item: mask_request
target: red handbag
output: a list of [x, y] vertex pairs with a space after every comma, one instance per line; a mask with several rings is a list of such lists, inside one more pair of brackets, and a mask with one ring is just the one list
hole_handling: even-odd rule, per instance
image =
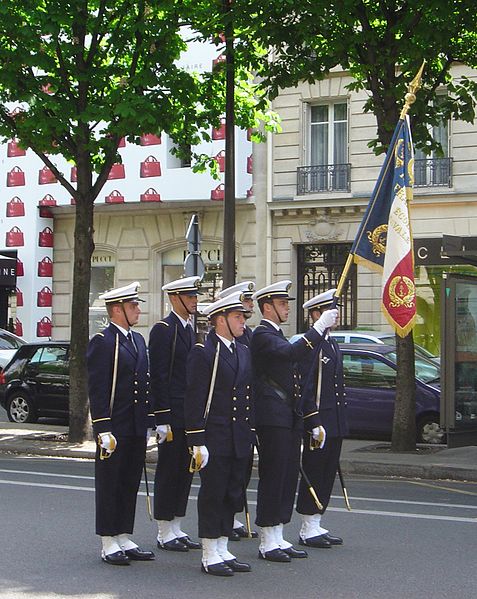
[[72, 166], [71, 168], [70, 175], [70, 181], [72, 182], [76, 182], [77, 180], [77, 168], [76, 166]]
[[39, 216], [42, 218], [53, 218], [53, 214], [49, 208], [48, 206], [40, 206], [39, 209]]
[[149, 134], [145, 134], [141, 135], [140, 140], [140, 145], [143, 146], [159, 145], [162, 143], [161, 138], [161, 136], [158, 136], [154, 134], [148, 133]]
[[46, 194], [39, 203], [39, 206], [55, 206], [58, 204], [57, 203], [54, 197], [49, 194]]
[[120, 163], [116, 163], [114, 164], [113, 164], [110, 171], [108, 175], [108, 180], [117, 179], [124, 179], [125, 177], [125, 169], [124, 164]]
[[161, 168], [160, 163], [154, 156], [150, 155], [141, 163], [140, 168], [140, 178], [154, 177], [161, 176]]
[[225, 171], [225, 150], [221, 150], [214, 158], [218, 164], [220, 173]]
[[159, 193], [153, 188], [150, 188], [140, 195], [140, 201], [143, 202], [161, 202], [161, 197]]
[[44, 316], [41, 320], [37, 322], [37, 337], [51, 337], [52, 329], [52, 323], [50, 318], [46, 316]]
[[251, 174], [252, 172], [253, 174], [253, 155], [251, 155], [247, 157], [247, 173]]
[[223, 54], [219, 55], [217, 58], [213, 59], [212, 64], [212, 70], [213, 70], [220, 65], [226, 61], [226, 57], [224, 52]]
[[53, 263], [51, 259], [47, 255], [38, 262], [38, 277], [53, 277]]
[[253, 196], [254, 194], [253, 190], [253, 186], [249, 188], [246, 193], [246, 197], [249, 198]]
[[25, 174], [18, 166], [14, 166], [12, 170], [7, 173], [7, 187], [24, 186], [25, 184]]
[[126, 145], [126, 141], [125, 137], [121, 137], [118, 143], [118, 148], [124, 148]]
[[220, 183], [215, 189], [211, 190], [211, 200], [215, 200], [217, 201], [224, 200], [224, 191], [225, 187], [223, 183]]
[[109, 195], [105, 197], [105, 202], [109, 204], [111, 204], [124, 203], [125, 199], [123, 195], [117, 190], [113, 190]]
[[52, 305], [52, 291], [49, 287], [45, 286], [37, 293], [37, 306], [40, 307], [51, 307]]
[[25, 207], [23, 201], [19, 197], [15, 196], [7, 203], [6, 210], [6, 217], [21, 217], [25, 216]]
[[22, 307], [24, 304], [23, 298], [23, 294], [21, 290], [17, 287], [16, 288], [16, 306], [18, 307]]
[[45, 165], [42, 169], [39, 170], [39, 173], [38, 182], [40, 185], [45, 184], [52, 184], [57, 183], [57, 180], [51, 169], [49, 168]]
[[24, 275], [24, 265], [22, 261], [18, 258], [17, 257], [16, 273], [17, 277], [25, 276]]
[[21, 321], [17, 318], [16, 317], [14, 328], [14, 333], [18, 336], [23, 336], [23, 325]]
[[24, 246], [24, 236], [22, 231], [15, 225], [11, 230], [6, 232], [6, 241], [5, 245], [8, 247], [15, 247]]
[[53, 247], [53, 232], [51, 228], [50, 227], [46, 227], [41, 231], [39, 233], [39, 244], [38, 242], [39, 247]]
[[74, 197], [71, 197], [70, 201], [70, 205], [76, 205], [76, 201]]
[[7, 157], [21, 157], [26, 155], [26, 150], [18, 146], [18, 142], [14, 139], [12, 139], [12, 140], [8, 142], [7, 149]]
[[212, 140], [223, 140], [225, 139], [226, 131], [226, 125], [225, 118], [222, 118], [220, 122], [220, 126], [217, 128], [213, 128], [212, 131]]

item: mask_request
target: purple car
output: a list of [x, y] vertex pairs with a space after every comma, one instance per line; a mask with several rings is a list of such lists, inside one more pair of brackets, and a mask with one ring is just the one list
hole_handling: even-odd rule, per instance
[[[351, 434], [370, 434], [391, 437], [395, 397], [397, 368], [396, 363], [396, 347], [379, 344], [373, 345], [341, 344], [340, 348], [343, 354], [343, 364], [348, 406], [347, 415]], [[416, 416], [417, 442], [435, 444], [444, 442], [445, 434], [440, 425], [440, 390], [439, 386], [440, 376], [440, 365], [417, 356], [415, 360], [416, 380]]]

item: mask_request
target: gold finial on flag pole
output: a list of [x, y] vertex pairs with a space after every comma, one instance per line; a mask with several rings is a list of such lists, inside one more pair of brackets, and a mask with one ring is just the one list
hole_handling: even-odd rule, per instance
[[416, 100], [416, 93], [419, 88], [421, 84], [422, 74], [427, 60], [423, 60], [422, 64], [419, 70], [416, 75], [413, 79], [408, 86], [408, 92], [405, 96], [405, 103], [403, 107], [400, 115], [400, 119], [404, 119], [408, 112], [411, 106]]

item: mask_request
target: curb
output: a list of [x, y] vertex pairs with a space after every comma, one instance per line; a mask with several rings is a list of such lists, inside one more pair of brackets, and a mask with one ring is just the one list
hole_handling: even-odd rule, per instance
[[345, 459], [341, 461], [341, 466], [344, 473], [349, 474], [356, 474], [380, 476], [390, 476], [406, 478], [412, 478], [432, 480], [451, 480], [460, 481], [477, 482], [477, 473], [474, 469], [455, 466], [446, 466], [431, 464], [425, 465], [385, 463], [357, 461], [350, 459]]

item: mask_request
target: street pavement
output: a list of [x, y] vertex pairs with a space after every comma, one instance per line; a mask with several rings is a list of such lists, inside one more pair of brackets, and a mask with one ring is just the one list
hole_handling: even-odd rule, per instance
[[[390, 451], [390, 443], [377, 441], [350, 439], [345, 439], [341, 459], [341, 466], [344, 474], [359, 474], [429, 479], [433, 480], [442, 479], [477, 482], [477, 446], [448, 449], [445, 445], [439, 446], [418, 445], [415, 452], [394, 453]], [[93, 440], [79, 444], [68, 443], [68, 427], [64, 425], [56, 425], [42, 423], [28, 424], [19, 424], [7, 422], [0, 422], [0, 453], [4, 453], [83, 458], [94, 458], [95, 446]], [[147, 454], [148, 462], [156, 462], [156, 442], [151, 438]]]

